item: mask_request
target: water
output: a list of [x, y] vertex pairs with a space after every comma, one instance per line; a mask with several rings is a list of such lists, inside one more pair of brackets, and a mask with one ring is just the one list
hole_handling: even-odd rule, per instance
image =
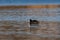
[[[35, 19], [40, 21], [57, 21], [60, 22], [60, 15], [56, 14], [56, 16], [36, 16], [36, 15], [31, 15], [31, 16], [26, 15], [26, 16], [24, 14], [28, 12], [28, 14], [30, 13], [34, 14], [35, 13], [35, 9], [31, 11], [31, 10], [28, 10], [28, 9], [25, 10], [25, 9], [21, 10], [23, 12], [22, 13], [18, 10], [16, 11], [16, 10], [5, 10], [4, 11], [2, 10], [2, 11], [0, 11], [1, 13], [0, 13], [0, 21], [4, 21], [4, 20], [16, 20], [16, 21], [26, 21], [30, 19]], [[41, 33], [41, 34], [35, 34], [30, 32], [21, 32], [21, 31], [18, 31], [18, 32], [14, 31], [15, 27], [13, 27], [13, 31], [5, 31], [5, 32], [0, 31], [0, 34], [5, 36], [5, 35], [8, 35], [9, 36], [9, 35], [17, 35], [17, 36], [20, 36], [24, 38], [27, 37], [31, 39], [33, 39], [34, 38], [35, 39], [35, 35], [37, 38], [42, 38], [41, 40], [43, 40], [43, 39], [45, 40], [44, 38], [46, 37], [49, 40], [49, 37], [50, 39], [54, 39], [54, 38], [60, 38], [60, 35], [52, 35], [52, 34], [48, 34], [46, 35], [46, 34], [43, 34]], [[48, 13], [50, 13], [50, 12], [52, 13], [52, 12], [55, 12], [53, 14], [55, 14], [56, 12], [60, 10], [56, 10], [54, 9], [54, 11], [48, 10]], [[42, 11], [43, 13], [46, 13], [47, 11], [45, 11], [43, 12], [43, 10]], [[15, 38], [13, 36], [11, 36], [12, 38], [9, 39]], [[40, 13], [37, 8], [38, 13]], [[25, 24], [23, 24], [23, 27]], [[4, 38], [1, 38], [1, 39], [4, 39]], [[17, 11], [18, 13], [16, 13]], [[21, 14], [21, 16], [19, 14]], [[30, 38], [30, 36], [32, 37]], [[6, 39], [8, 39], [8, 37]], [[30, 29], [27, 29], [30, 30]], [[39, 9], [41, 11], [41, 10]], [[25, 35], [23, 36], [23, 35]], [[50, 12], [49, 11], [50, 11]], [[60, 14], [60, 13], [59, 13]], [[17, 15], [18, 14], [18, 15]], [[56, 32], [56, 31], [55, 31]], [[21, 35], [22, 35], [22, 36]], [[39, 39], [40, 40], [40, 39]]]
[[41, 21], [56, 21], [60, 22], [60, 16], [54, 16], [56, 17], [48, 16], [50, 17], [46, 16], [32, 16], [34, 15], [30, 16], [18, 16], [18, 15], [14, 17], [15, 16], [8, 16], [10, 15], [5, 16], [1, 16], [0, 14], [0, 21], [5, 20], [11, 20], [22, 21], [26, 21], [30, 19], [33, 19]]
[[0, 0], [0, 6], [3, 5], [3, 6], [6, 5], [30, 5], [35, 4], [33, 5], [40, 4], [60, 4], [60, 0]]
[[[14, 9], [14, 10], [0, 10], [0, 22], [1, 20], [16, 20], [16, 21], [28, 21], [29, 19], [35, 19], [35, 20], [39, 20], [39, 21], [57, 21], [60, 22], [60, 15], [59, 15], [60, 14], [60, 8], [56, 8], [56, 9], [44, 9], [42, 8], [42, 9], [38, 9], [37, 7], [36, 9]], [[47, 15], [47, 12], [49, 15], [52, 15], [52, 16], [49, 16]], [[42, 13], [42, 16], [40, 16], [41, 13]], [[46, 14], [46, 16], [43, 16], [44, 15]], [[36, 15], [39, 15], [39, 16], [36, 16]], [[54, 14], [55, 16], [53, 16]], [[35, 12], [36, 11], [36, 12]], [[30, 14], [31, 14], [31, 15]], [[30, 16], [29, 15], [30, 15]]]

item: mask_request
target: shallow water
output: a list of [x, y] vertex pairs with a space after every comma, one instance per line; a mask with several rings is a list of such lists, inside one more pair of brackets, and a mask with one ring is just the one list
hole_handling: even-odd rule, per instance
[[[60, 22], [60, 15], [57, 15], [60, 14], [59, 12], [56, 11], [59, 11], [59, 9], [46, 10], [46, 9], [42, 9], [40, 10], [40, 9], [2, 10], [0, 11], [0, 23], [1, 25], [0, 25], [0, 37], [1, 39], [0, 40], [19, 40], [22, 39], [22, 40], [57, 40], [58, 39], [59, 40], [60, 39], [60, 35], [57, 34], [59, 33], [59, 29], [57, 30], [57, 28], [59, 28], [60, 27], [59, 23], [57, 23], [55, 24], [55, 23], [52, 23], [52, 24], [50, 23], [50, 25], [49, 24], [45, 23], [44, 22], [40, 25], [41, 30], [37, 26], [33, 26], [31, 27], [32, 29], [31, 30], [28, 23], [26, 23], [26, 21], [28, 21], [29, 19], [35, 19], [40, 21], [52, 21], [52, 22], [55, 21], [55, 22], [57, 21]], [[50, 14], [51, 13], [51, 14], [56, 14], [55, 16], [52, 15], [52, 16], [44, 15], [44, 13], [47, 13], [48, 12]], [[39, 15], [39, 16], [36, 16], [36, 14], [38, 15], [39, 14], [42, 13], [42, 16]], [[10, 21], [8, 22], [8, 20], [11, 20], [14, 21], [14, 22], [11, 22]], [[10, 24], [12, 24], [11, 28], [10, 28]], [[46, 31], [49, 33], [45, 34]], [[34, 15], [29, 15], [29, 13]], [[15, 21], [20, 21], [20, 22], [15, 22]], [[49, 29], [49, 30], [44, 30], [44, 29]], [[37, 13], [35, 14], [35, 10]], [[3, 21], [7, 20], [6, 22]], [[3, 24], [5, 24], [4, 26]], [[52, 30], [52, 32], [50, 30]], [[52, 32], [54, 32], [53, 34]], [[56, 35], [55, 33], [57, 33]], [[46, 28], [49, 27], [49, 28]], [[26, 14], [26, 13], [28, 13]], [[51, 28], [53, 28], [51, 29]], [[4, 39], [4, 38], [6, 38]], [[57, 13], [57, 14], [56, 13]], [[2, 22], [1, 21], [2, 21]], [[25, 21], [25, 22], [24, 21]], [[8, 27], [9, 27], [9, 28]], [[53, 30], [52, 29], [53, 29]], [[58, 31], [58, 32], [57, 31]], [[15, 37], [15, 38], [14, 38]], [[16, 39], [17, 38], [17, 39]], [[20, 38], [20, 39], [19, 38]]]

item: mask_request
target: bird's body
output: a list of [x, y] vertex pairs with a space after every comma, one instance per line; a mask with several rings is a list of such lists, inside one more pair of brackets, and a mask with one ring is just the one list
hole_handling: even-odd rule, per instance
[[30, 25], [33, 24], [38, 24], [40, 23], [36, 20], [34, 20], [30, 19]]

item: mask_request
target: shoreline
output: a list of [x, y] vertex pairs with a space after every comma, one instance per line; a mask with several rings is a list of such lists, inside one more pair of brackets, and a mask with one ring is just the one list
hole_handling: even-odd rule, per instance
[[49, 5], [21, 5], [17, 6], [13, 5], [9, 6], [0, 6], [1, 11], [3, 9], [16, 9], [25, 8], [29, 8], [27, 9], [32, 8], [60, 8], [60, 5], [56, 5], [50, 4], [51, 5], [47, 4]]

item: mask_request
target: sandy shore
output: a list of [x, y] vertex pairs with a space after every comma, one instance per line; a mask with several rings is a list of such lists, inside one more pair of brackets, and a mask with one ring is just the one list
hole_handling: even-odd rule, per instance
[[60, 5], [54, 5], [50, 4], [48, 5], [32, 5], [20, 6], [0, 6], [1, 11], [3, 9], [15, 9], [26, 8], [59, 8], [60, 6]]

